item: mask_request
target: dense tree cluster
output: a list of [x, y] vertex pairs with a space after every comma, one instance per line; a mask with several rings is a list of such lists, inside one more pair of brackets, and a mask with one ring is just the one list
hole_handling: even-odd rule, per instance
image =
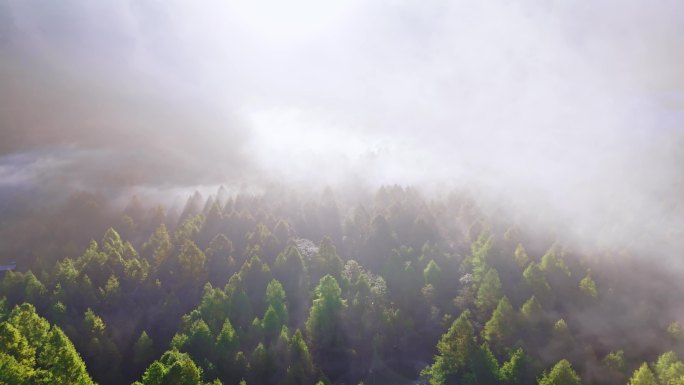
[[649, 304], [668, 309], [668, 292], [658, 287], [642, 287], [644, 280], [623, 280], [629, 270], [609, 254], [602, 258], [572, 250], [561, 237], [533, 229], [506, 216], [484, 212], [468, 195], [458, 194], [428, 201], [412, 189], [396, 187], [383, 187], [372, 197], [353, 202], [338, 201], [329, 190], [319, 198], [285, 192], [229, 195], [224, 191], [205, 199], [197, 192], [180, 211], [149, 206], [135, 199], [121, 212], [88, 193], [72, 197], [58, 213], [69, 213], [69, 219], [59, 225], [46, 222], [34, 235], [54, 234], [29, 238], [37, 247], [18, 259], [19, 271], [3, 273], [0, 286], [0, 383], [139, 384], [357, 384], [390, 383], [469, 384], [684, 384], [684, 365], [678, 358], [684, 351], [684, 333], [677, 319], [667, 312], [653, 312]]

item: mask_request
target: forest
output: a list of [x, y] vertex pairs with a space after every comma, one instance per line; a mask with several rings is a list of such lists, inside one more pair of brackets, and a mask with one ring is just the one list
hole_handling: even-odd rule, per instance
[[2, 260], [16, 259], [16, 270], [0, 272], [0, 384], [123, 384], [146, 385], [177, 384], [526, 384], [667, 385], [684, 384], [684, 330], [675, 310], [681, 299], [674, 293], [676, 274], [620, 249], [598, 251], [590, 245], [570, 244], [552, 228], [537, 228], [506, 212], [486, 209], [469, 193], [456, 191], [441, 197], [428, 197], [411, 187], [385, 186], [354, 200], [337, 198], [331, 189], [309, 195], [281, 188], [259, 193], [229, 193], [224, 187], [206, 197], [197, 192], [177, 209], [134, 197], [123, 207], [117, 207], [99, 193], [74, 193], [60, 206], [37, 208], [5, 220], [0, 228]]
[[0, 385], [684, 385], [684, 1], [462, 0], [411, 1], [229, 0], [0, 0]]

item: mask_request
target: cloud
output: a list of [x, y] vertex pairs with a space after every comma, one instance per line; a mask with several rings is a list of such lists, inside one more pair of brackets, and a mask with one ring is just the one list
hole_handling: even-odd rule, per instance
[[248, 161], [243, 157], [240, 150], [246, 136], [244, 124], [218, 100], [211, 99], [193, 84], [192, 73], [186, 73], [187, 79], [175, 72], [180, 64], [163, 64], [163, 54], [149, 50], [146, 45], [164, 51], [164, 40], [140, 29], [150, 15], [141, 9], [133, 10], [127, 4], [115, 6], [110, 3], [88, 4], [77, 2], [43, 4], [39, 2], [12, 2], [1, 11], [3, 18], [13, 20], [2, 41], [3, 58], [0, 62], [0, 124], [3, 128], [3, 139], [0, 143], [0, 156], [24, 154], [40, 157], [58, 158], [50, 176], [41, 173], [32, 176], [43, 182], [56, 183], [57, 187], [112, 189], [141, 185], [189, 185], [237, 178], [246, 170]]
[[[224, 2], [141, 1], [92, 3], [75, 0], [48, 4], [31, 0], [5, 2], [0, 10], [0, 80], [1, 167], [15, 181], [31, 181], [59, 189], [170, 187], [274, 180], [296, 186], [312, 187], [349, 183], [373, 186], [384, 183], [414, 184], [437, 191], [456, 186], [472, 187], [486, 200], [506, 203], [565, 226], [580, 237], [617, 225], [611, 245], [633, 238], [645, 228], [670, 240], [681, 229], [682, 151], [684, 91], [684, 53], [678, 48], [683, 36], [684, 5], [676, 1], [605, 1], [589, 6], [570, 1], [477, 2], [471, 1], [412, 3], [351, 1], [331, 6], [300, 0], [283, 5], [274, 1]], [[17, 156], [41, 159], [22, 169], [12, 165]]]

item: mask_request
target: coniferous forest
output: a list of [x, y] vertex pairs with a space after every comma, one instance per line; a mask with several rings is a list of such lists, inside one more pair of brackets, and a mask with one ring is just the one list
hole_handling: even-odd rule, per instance
[[[290, 191], [228, 194], [224, 188], [205, 198], [195, 192], [180, 211], [145, 203], [134, 197], [122, 210], [111, 206], [99, 194], [73, 194], [62, 208], [40, 213], [40, 223], [32, 223], [30, 215], [20, 227], [3, 226], [4, 249], [2, 255], [21, 255], [16, 271], [5, 271], [0, 282], [0, 383], [13, 384], [359, 384], [679, 384], [684, 383], [684, 329], [668, 308], [680, 299], [665, 285], [656, 284], [668, 275], [658, 268], [633, 260], [618, 249], [596, 256], [569, 247], [551, 231], [529, 228], [500, 212], [487, 213], [465, 192], [429, 200], [411, 188], [387, 185], [353, 204], [338, 201], [331, 189], [306, 198]], [[9, 230], [20, 230], [26, 238], [10, 237]]]
[[433, 0], [427, 1], [365, 0], [0, 0], [0, 385], [684, 385], [684, 0]]

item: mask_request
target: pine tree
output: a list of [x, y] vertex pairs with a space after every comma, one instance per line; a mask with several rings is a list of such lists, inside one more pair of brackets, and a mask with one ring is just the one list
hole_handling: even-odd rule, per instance
[[477, 296], [475, 302], [478, 310], [482, 315], [487, 314], [495, 308], [502, 296], [502, 290], [501, 283], [498, 272], [494, 268], [490, 268], [484, 276], [477, 292]]
[[464, 311], [453, 323], [449, 329], [441, 338], [437, 345], [438, 354], [434, 359], [434, 363], [422, 371], [421, 375], [427, 377], [431, 385], [445, 385], [452, 382], [458, 375], [460, 371], [464, 371], [477, 348], [473, 327], [469, 320], [469, 311]]
[[681, 362], [673, 351], [665, 352], [659, 357], [654, 365], [654, 370], [657, 378], [660, 384], [671, 385], [679, 385], [684, 384], [684, 363]]
[[29, 304], [23, 304], [14, 308], [5, 321], [0, 322], [0, 383], [7, 384], [45, 384], [49, 383], [64, 384], [93, 385], [93, 382], [88, 374], [84, 363], [72, 343], [59, 327], [51, 325], [36, 313], [35, 308]]
[[541, 268], [535, 263], [530, 263], [523, 273], [523, 277], [528, 286], [530, 287], [535, 297], [540, 301], [545, 304], [549, 303], [552, 299], [551, 290], [550, 286], [547, 281]]
[[529, 359], [524, 352], [522, 348], [517, 348], [510, 356], [509, 360], [502, 365], [499, 371], [499, 378], [502, 385], [515, 385], [525, 383], [525, 375]]
[[643, 363], [633, 374], [633, 375], [629, 381], [628, 385], [659, 385], [653, 373], [646, 363]]
[[427, 286], [429, 284], [436, 288], [440, 286], [441, 277], [442, 273], [441, 269], [434, 260], [431, 259], [427, 265], [423, 272], [424, 282]]
[[265, 341], [269, 344], [275, 341], [276, 338], [279, 334], [283, 325], [280, 319], [272, 305], [270, 305], [267, 310], [263, 318], [262, 325]]
[[544, 312], [539, 302], [533, 294], [521, 307], [520, 310], [520, 318], [522, 323], [527, 327], [532, 330], [537, 329], [541, 323], [544, 319]]
[[581, 381], [577, 373], [576, 374], [567, 360], [563, 359], [554, 365], [550, 372], [542, 375], [538, 382], [539, 385], [581, 385]]
[[286, 379], [285, 383], [293, 385], [304, 384], [311, 384], [315, 377], [314, 368], [310, 354], [301, 332], [297, 329], [289, 342], [288, 350], [289, 360], [289, 365], [287, 371]]
[[309, 317], [306, 322], [306, 330], [312, 345], [319, 349], [333, 347], [339, 340], [341, 313], [346, 304], [341, 295], [341, 290], [335, 278], [330, 275], [327, 275], [322, 278], [315, 290], [315, 298], [311, 308]]
[[515, 314], [511, 305], [507, 297], [503, 296], [499, 302], [489, 321], [485, 324], [482, 337], [499, 351], [509, 344], [509, 342], [512, 338], [515, 331]]
[[154, 266], [159, 266], [166, 261], [166, 260], [171, 254], [174, 247], [167, 229], [164, 223], [161, 223], [150, 238], [143, 246], [143, 252], [148, 254], [154, 262]]
[[518, 244], [515, 250], [514, 254], [515, 260], [520, 267], [522, 268], [528, 265], [528, 264], [530, 260], [522, 244]]
[[286, 295], [282, 285], [278, 280], [274, 279], [268, 284], [266, 291], [266, 307], [273, 307], [274, 310], [281, 324], [288, 324], [288, 312], [286, 302]]
[[133, 363], [137, 365], [145, 364], [153, 359], [154, 353], [154, 345], [152, 340], [147, 333], [143, 330], [141, 334], [138, 339], [134, 345], [133, 350]]

